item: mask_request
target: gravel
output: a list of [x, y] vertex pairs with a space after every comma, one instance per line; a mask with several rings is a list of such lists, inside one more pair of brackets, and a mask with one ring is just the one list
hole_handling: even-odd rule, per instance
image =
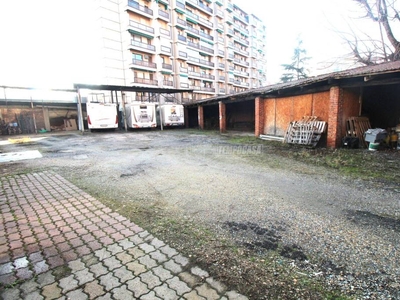
[[383, 187], [377, 187], [369, 181], [359, 180], [346, 177], [334, 171], [279, 156], [267, 143], [250, 145], [246, 144], [234, 145], [224, 136], [184, 130], [168, 130], [164, 131], [145, 131], [122, 133], [100, 133], [51, 135], [44, 139], [31, 144], [1, 146], [2, 152], [39, 149], [45, 157], [39, 159], [6, 164], [0, 172], [3, 175], [24, 170], [51, 169], [84, 188], [98, 191], [99, 195], [121, 201], [132, 201], [148, 207], [161, 207], [164, 213], [183, 218], [212, 230], [216, 236], [234, 241], [237, 245], [262, 256], [267, 256], [273, 251], [278, 251], [281, 256], [292, 264], [298, 274], [322, 280], [327, 287], [337, 288], [345, 295], [365, 299], [400, 299], [400, 257], [399, 252], [400, 228], [400, 195], [396, 189], [387, 190]]

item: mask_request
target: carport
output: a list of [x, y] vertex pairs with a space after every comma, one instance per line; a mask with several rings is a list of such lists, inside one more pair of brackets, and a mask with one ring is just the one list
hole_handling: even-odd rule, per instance
[[272, 85], [235, 94], [215, 97], [186, 105], [188, 109], [198, 108], [199, 128], [207, 129], [206, 123], [215, 124], [216, 109], [218, 111], [220, 133], [240, 127], [241, 122], [248, 123], [254, 120], [254, 132], [255, 136], [265, 135], [279, 138], [283, 138], [290, 122], [300, 119], [305, 116], [316, 116], [319, 120], [327, 122], [327, 132], [323, 139], [321, 146], [336, 148], [340, 146], [343, 138], [347, 133], [346, 123], [349, 118], [356, 117], [368, 117], [372, 128], [392, 128], [400, 124], [400, 61], [371, 66], [363, 67], [322, 75], [292, 82]]

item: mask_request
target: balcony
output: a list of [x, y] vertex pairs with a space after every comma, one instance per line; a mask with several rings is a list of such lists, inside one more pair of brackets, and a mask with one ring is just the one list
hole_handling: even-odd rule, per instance
[[232, 12], [233, 10], [233, 5], [231, 3], [227, 3], [227, 9], [226, 7], [227, 11]]
[[171, 37], [170, 31], [163, 28], [160, 28], [160, 33], [163, 35], [167, 37]]
[[178, 18], [177, 19], [177, 25], [178, 27], [186, 29], [187, 23], [185, 20]]
[[170, 17], [169, 13], [163, 10], [159, 9], [158, 12], [159, 17], [160, 17], [168, 21], [170, 21]]
[[188, 59], [189, 61], [203, 65], [210, 66], [210, 67], [214, 67], [214, 63], [213, 63], [209, 61], [204, 60], [197, 58], [189, 56]]
[[158, 84], [157, 80], [155, 80], [144, 78], [139, 78], [135, 77], [133, 81], [135, 83], [150, 85], [157, 86]]
[[180, 87], [183, 88], [189, 88], [189, 84], [187, 83], [180, 83]]
[[171, 48], [166, 46], [161, 46], [161, 51], [165, 53], [171, 54], [172, 52]]
[[233, 60], [234, 59], [234, 55], [233, 54], [229, 54], [228, 56], [228, 60]]
[[188, 73], [188, 68], [182, 67], [180, 67], [180, 73]]
[[249, 62], [247, 62], [247, 61], [236, 58], [234, 58], [234, 61], [235, 63], [247, 66], [249, 66]]
[[188, 56], [186, 52], [182, 51], [178, 51], [178, 56], [181, 58], [187, 59]]
[[226, 92], [225, 88], [220, 88], [219, 91], [220, 94], [225, 94]]
[[168, 70], [172, 70], [172, 64], [162, 63], [162, 68]]
[[131, 33], [147, 37], [148, 38], [154, 38], [154, 28], [139, 23], [132, 20], [130, 20], [129, 23], [129, 30]]
[[228, 69], [230, 71], [234, 71], [234, 66], [229, 66]]
[[226, 77], [224, 76], [222, 76], [220, 75], [218, 80], [221, 81], [225, 81]]
[[222, 10], [218, 9], [216, 11], [216, 15], [222, 17], [223, 19], [224, 16], [224, 12]]
[[213, 93], [215, 93], [215, 88], [207, 87], [200, 87], [200, 90], [203, 91]]
[[196, 29], [192, 27], [189, 26], [185, 29], [189, 32], [195, 34], [198, 36], [199, 36], [199, 30]]
[[227, 31], [227, 35], [230, 36], [234, 36], [234, 31], [230, 28], [228, 28]]
[[[131, 64], [131, 68], [136, 68], [138, 65], [140, 68], [141, 69], [148, 69], [148, 68], [152, 69], [156, 69], [157, 67], [156, 63], [140, 60], [133, 59]], [[145, 68], [142, 68], [143, 67]]]
[[185, 4], [178, 1], [176, 1], [176, 7], [183, 9], [187, 9], [186, 8]]
[[187, 10], [186, 11], [187, 19], [192, 20], [196, 22], [198, 21], [199, 17], [195, 14]]
[[201, 73], [200, 76], [202, 78], [211, 80], [215, 80], [215, 76], [210, 74]]
[[150, 9], [146, 7], [141, 5], [135, 1], [131, 0], [128, 0], [128, 9], [133, 10], [131, 11], [137, 12], [146, 16], [153, 16], [153, 10]]
[[207, 6], [202, 3], [199, 2], [198, 4], [200, 8], [208, 13], [212, 14], [213, 13], [213, 9], [211, 9], [211, 8]]
[[226, 23], [231, 24], [233, 24], [233, 18], [230, 16], [226, 16], [225, 20], [226, 18]]
[[206, 26], [210, 28], [213, 28], [214, 26], [212, 22], [207, 19], [200, 17], [198, 17], [199, 24], [200, 22], [201, 24]]
[[155, 46], [147, 44], [133, 40], [131, 40], [131, 47], [136, 48], [143, 49], [153, 52], [155, 52]]
[[218, 68], [223, 69], [225, 69], [225, 64], [223, 63], [218, 63]]
[[218, 41], [220, 43], [224, 44], [225, 40], [223, 37], [218, 36], [217, 42]]
[[225, 52], [222, 50], [218, 50], [218, 54], [217, 52], [218, 56], [224, 57], [225, 56]]
[[200, 73], [198, 72], [193, 71], [189, 71], [188, 74], [189, 76], [194, 77], [200, 77]]
[[163, 80], [163, 86], [168, 86], [173, 87], [174, 83], [173, 81]]
[[185, 42], [186, 44], [187, 38], [185, 36], [177, 34], [179, 35], [177, 36], [179, 41]]
[[196, 85], [191, 85], [189, 86], [191, 90], [192, 89], [196, 91], [197, 90], [198, 91], [202, 88], [200, 86]]
[[199, 32], [200, 36], [210, 40], [214, 40], [214, 38], [210, 35], [204, 32], [200, 31]]

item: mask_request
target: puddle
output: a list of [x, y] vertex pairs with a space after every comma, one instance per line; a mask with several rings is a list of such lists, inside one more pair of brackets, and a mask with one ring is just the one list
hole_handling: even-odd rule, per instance
[[31, 159], [42, 158], [42, 157], [41, 153], [37, 150], [31, 150], [29, 151], [16, 152], [2, 153], [0, 155], [0, 163], [2, 162], [6, 162], [24, 160]]

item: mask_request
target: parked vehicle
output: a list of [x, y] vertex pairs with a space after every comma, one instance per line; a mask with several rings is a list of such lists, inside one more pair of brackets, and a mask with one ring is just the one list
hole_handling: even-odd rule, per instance
[[112, 103], [106, 102], [106, 99], [103, 94], [90, 94], [87, 98], [86, 108], [87, 110], [87, 121], [89, 130], [98, 129], [113, 129], [118, 128], [118, 118], [117, 107], [116, 103]]
[[126, 104], [125, 110], [127, 123], [128, 128], [153, 128], [157, 127], [156, 114], [156, 108], [154, 103], [149, 103], [140, 102], [136, 103]]
[[164, 104], [159, 106], [158, 112], [159, 112], [160, 123], [161, 125], [161, 121], [164, 127], [175, 126], [183, 126], [184, 124], [184, 109], [183, 105], [177, 104]]

